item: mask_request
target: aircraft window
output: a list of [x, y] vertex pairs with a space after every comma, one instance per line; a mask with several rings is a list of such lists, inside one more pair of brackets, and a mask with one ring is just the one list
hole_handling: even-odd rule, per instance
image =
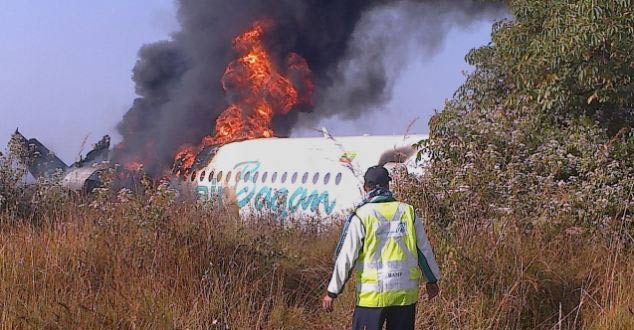
[[287, 179], [287, 172], [284, 172], [281, 178], [281, 183], [285, 183]]
[[274, 183], [276, 182], [277, 176], [277, 172], [273, 172], [271, 179], [271, 182]]
[[197, 172], [195, 171], [193, 172], [192, 172], [191, 176], [191, 180], [192, 182], [196, 180], [197, 174]]
[[309, 176], [308, 172], [305, 172], [303, 175], [302, 180], [302, 184], [305, 184], [306, 183], [308, 179], [308, 174]]
[[245, 183], [248, 182], [249, 178], [250, 180], [251, 172], [246, 172], [243, 176], [243, 180]]
[[241, 178], [241, 173], [239, 170], [236, 174], [235, 179], [236, 184]]
[[262, 176], [262, 183], [265, 183], [266, 180], [268, 175], [268, 172], [264, 172]]
[[312, 182], [313, 184], [317, 184], [317, 183], [319, 179], [319, 173], [315, 173], [313, 177]]
[[291, 179], [291, 183], [294, 184], [295, 184], [296, 180], [297, 182], [298, 173], [296, 172], [294, 172]]
[[338, 173], [335, 178], [335, 184], [338, 185], [341, 183], [342, 177], [342, 173]]
[[331, 175], [330, 173], [326, 173], [323, 179], [324, 185], [327, 185], [329, 182]]
[[253, 176], [253, 183], [256, 183], [259, 175], [259, 172], [255, 172]]
[[212, 170], [209, 175], [209, 178], [208, 178], [210, 182], [212, 182], [214, 177], [214, 171]]
[[218, 173], [217, 181], [218, 183], [221, 182], [221, 181], [223, 177], [223, 173], [224, 172], [220, 171]]
[[206, 175], [206, 171], [203, 170], [201, 173], [199, 180], [202, 181], [204, 180]]
[[232, 173], [230, 170], [228, 173], [227, 171], [227, 174], [225, 178], [225, 183], [229, 183]]

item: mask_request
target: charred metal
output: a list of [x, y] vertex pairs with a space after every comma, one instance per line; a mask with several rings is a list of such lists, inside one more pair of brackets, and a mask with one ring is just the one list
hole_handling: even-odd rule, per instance
[[34, 138], [28, 139], [17, 130], [12, 136], [12, 143], [20, 149], [16, 154], [20, 161], [27, 169], [30, 174], [36, 179], [56, 176], [60, 174], [62, 185], [70, 190], [86, 192], [90, 192], [96, 188], [102, 186], [103, 182], [102, 177], [104, 173], [114, 167], [108, 160], [110, 144], [110, 137], [106, 135], [94, 145], [93, 149], [88, 152], [85, 157], [80, 157], [80, 160], [69, 166], [58, 157], [38, 140]]

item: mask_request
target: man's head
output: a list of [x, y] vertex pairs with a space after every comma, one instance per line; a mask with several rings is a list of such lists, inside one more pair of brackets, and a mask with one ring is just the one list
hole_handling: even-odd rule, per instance
[[389, 183], [391, 180], [388, 170], [382, 166], [378, 165], [378, 166], [369, 167], [364, 176], [364, 189], [367, 193], [372, 190], [378, 186], [389, 190]]

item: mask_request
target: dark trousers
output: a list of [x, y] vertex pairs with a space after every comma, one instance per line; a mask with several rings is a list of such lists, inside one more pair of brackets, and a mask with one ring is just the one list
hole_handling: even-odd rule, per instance
[[354, 312], [352, 330], [382, 330], [385, 322], [387, 326], [385, 330], [414, 330], [416, 313], [414, 304], [406, 306], [398, 306], [379, 308], [361, 307], [357, 306]]

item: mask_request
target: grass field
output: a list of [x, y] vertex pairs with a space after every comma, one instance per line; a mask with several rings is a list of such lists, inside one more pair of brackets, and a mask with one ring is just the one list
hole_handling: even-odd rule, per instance
[[[336, 302], [334, 313], [326, 314], [320, 310], [320, 300], [330, 275], [332, 254], [339, 230], [337, 225], [278, 226], [275, 218], [240, 219], [225, 210], [214, 209], [191, 202], [175, 202], [159, 194], [144, 198], [121, 194], [109, 201], [94, 197], [91, 201], [69, 198], [58, 199], [55, 206], [20, 216], [11, 211], [0, 215], [0, 324], [2, 329], [344, 329], [349, 326], [354, 305], [353, 285], [349, 282], [346, 291]], [[443, 275], [441, 296], [429, 302], [422, 293], [418, 308], [418, 323], [421, 329], [634, 329], [634, 256], [622, 238], [618, 240], [583, 228], [554, 229], [536, 228], [527, 230], [509, 219], [502, 225], [476, 219], [466, 219], [443, 228], [430, 221], [427, 226]], [[413, 201], [424, 212], [424, 201]], [[402, 197], [410, 200], [415, 197], [401, 191]]]

